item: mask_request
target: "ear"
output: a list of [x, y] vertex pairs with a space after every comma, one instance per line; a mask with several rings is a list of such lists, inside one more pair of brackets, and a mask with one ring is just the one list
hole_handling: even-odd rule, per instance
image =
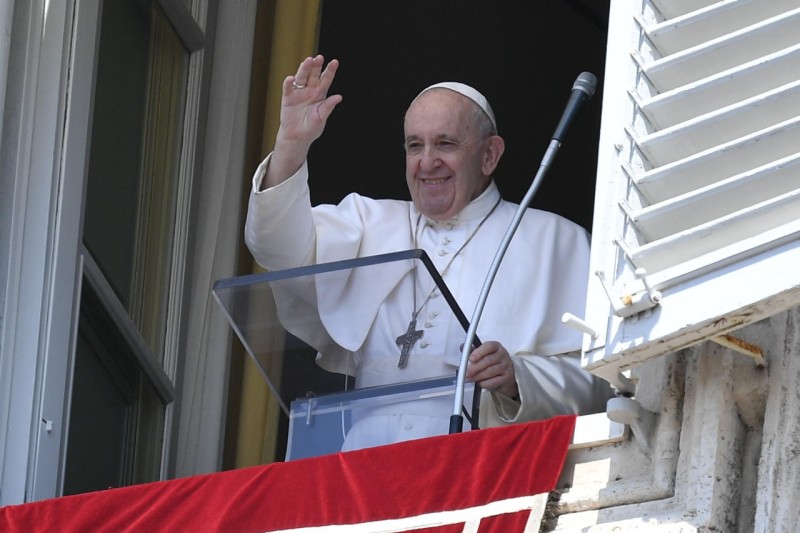
[[485, 176], [491, 176], [498, 164], [500, 159], [504, 152], [505, 146], [504, 141], [498, 134], [493, 136], [489, 137], [483, 159], [482, 171]]

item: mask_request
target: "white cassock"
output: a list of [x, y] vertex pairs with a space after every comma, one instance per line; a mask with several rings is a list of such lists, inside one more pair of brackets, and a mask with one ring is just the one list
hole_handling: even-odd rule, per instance
[[[589, 240], [585, 229], [555, 214], [529, 209], [525, 214], [504, 257], [484, 307], [476, 335], [483, 341], [496, 340], [503, 344], [512, 356], [520, 397], [514, 400], [497, 393], [482, 394], [480, 427], [542, 419], [569, 413], [585, 414], [602, 411], [612, 391], [608, 385], [580, 368], [581, 334], [561, 324], [561, 316], [567, 311], [582, 317], [588, 276]], [[340, 204], [311, 207], [306, 164], [290, 180], [258, 193], [269, 158], [255, 172], [244, 238], [256, 261], [270, 271], [420, 248], [426, 251], [445, 281], [467, 318], [471, 317], [497, 249], [519, 206], [502, 200], [494, 183], [453, 219], [437, 222], [420, 215], [411, 201], [375, 200], [351, 193]], [[421, 309], [417, 326], [425, 335], [412, 347], [407, 367], [398, 369], [399, 348], [393, 341], [407, 330], [413, 308], [426, 300], [431, 282], [416, 291], [416, 303], [410, 296], [423, 278], [403, 271], [365, 290], [317, 294], [319, 309], [330, 342], [320, 342], [317, 363], [327, 370], [355, 375], [357, 388], [456, 374], [465, 335], [443, 298], [434, 296]], [[345, 440], [346, 450], [447, 433], [453, 408], [451, 399], [426, 400], [424, 415], [418, 405], [398, 404], [381, 410], [355, 424]], [[484, 218], [484, 223], [459, 254], [460, 248]], [[498, 207], [486, 218], [499, 199]]]

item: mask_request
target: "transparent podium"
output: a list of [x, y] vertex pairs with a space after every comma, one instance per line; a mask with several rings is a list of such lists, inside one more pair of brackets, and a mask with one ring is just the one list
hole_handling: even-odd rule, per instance
[[[455, 395], [457, 363], [469, 322], [427, 255], [422, 249], [399, 252], [219, 280], [212, 292], [242, 344], [257, 365], [289, 422], [286, 460], [317, 456], [341, 451], [355, 423], [377, 413], [426, 413], [435, 404], [438, 413], [445, 403], [448, 416], [452, 414]], [[464, 391], [464, 430], [469, 429], [477, 414], [478, 393], [470, 383]], [[449, 364], [430, 365], [427, 361], [441, 361], [443, 352], [450, 354]], [[407, 366], [399, 368], [402, 353], [408, 352]], [[446, 418], [438, 434], [448, 434], [449, 426]], [[412, 311], [418, 320], [411, 323]]]

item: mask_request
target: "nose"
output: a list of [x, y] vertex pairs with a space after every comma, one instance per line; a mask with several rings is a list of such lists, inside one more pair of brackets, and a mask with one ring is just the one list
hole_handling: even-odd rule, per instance
[[437, 150], [432, 146], [427, 146], [421, 151], [420, 158], [420, 168], [425, 171], [430, 171], [434, 169], [438, 166], [440, 160], [439, 159]]

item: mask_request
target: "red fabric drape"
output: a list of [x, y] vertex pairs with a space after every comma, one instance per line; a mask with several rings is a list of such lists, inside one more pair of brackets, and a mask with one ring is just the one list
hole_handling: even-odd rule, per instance
[[[115, 489], [0, 508], [0, 532], [56, 531], [65, 532], [189, 531], [240, 532], [270, 531], [336, 524], [352, 524], [411, 517], [437, 512], [479, 508], [493, 502], [548, 492], [555, 487], [574, 428], [575, 416], [565, 416], [543, 421], [418, 440], [363, 450]], [[528, 517], [525, 511], [481, 519], [481, 531], [520, 532]], [[461, 531], [463, 524], [419, 531]]]

